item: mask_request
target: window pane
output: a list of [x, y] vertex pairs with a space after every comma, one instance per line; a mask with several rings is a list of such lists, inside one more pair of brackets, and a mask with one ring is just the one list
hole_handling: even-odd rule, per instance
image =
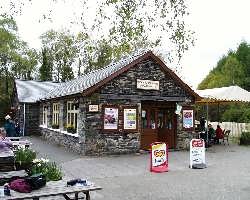
[[155, 129], [156, 128], [155, 119], [155, 111], [153, 110], [151, 110], [150, 115], [150, 127], [151, 129]]
[[77, 114], [75, 112], [75, 127], [77, 130]]
[[172, 115], [171, 111], [168, 110], [166, 113], [166, 120], [165, 127], [168, 129], [172, 129]]
[[158, 112], [158, 128], [163, 128], [164, 126], [164, 110], [163, 112], [162, 110]]
[[142, 116], [141, 114], [142, 118], [142, 128], [147, 128], [147, 111], [146, 110], [142, 110]]

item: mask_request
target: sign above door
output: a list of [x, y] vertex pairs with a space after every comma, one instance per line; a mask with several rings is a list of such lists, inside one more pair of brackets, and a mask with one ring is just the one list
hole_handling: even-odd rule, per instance
[[151, 90], [159, 90], [159, 81], [145, 80], [137, 79], [137, 87], [138, 89]]

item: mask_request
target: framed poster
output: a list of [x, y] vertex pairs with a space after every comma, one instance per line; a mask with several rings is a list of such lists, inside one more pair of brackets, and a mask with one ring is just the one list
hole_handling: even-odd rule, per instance
[[136, 129], [137, 127], [137, 122], [136, 124], [137, 118], [137, 116], [136, 109], [130, 109], [126, 108], [125, 110], [124, 108], [124, 129]]
[[183, 117], [183, 128], [188, 129], [193, 129], [194, 127], [194, 115], [193, 110], [190, 110], [192, 109], [187, 110], [186, 109], [182, 111]]
[[104, 112], [104, 129], [113, 129], [111, 130], [115, 129], [118, 129], [118, 108], [112, 107], [105, 107]]

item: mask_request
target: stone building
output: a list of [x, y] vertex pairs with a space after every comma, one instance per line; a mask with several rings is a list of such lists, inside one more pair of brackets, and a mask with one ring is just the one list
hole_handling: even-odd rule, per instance
[[149, 149], [151, 143], [158, 141], [167, 143], [170, 149], [184, 149], [192, 136], [192, 131], [194, 127], [194, 114], [192, 106], [199, 96], [187, 85], [155, 55], [151, 51], [147, 51], [128, 56], [123, 58], [117, 62], [111, 64], [104, 68], [97, 70], [68, 82], [60, 84], [45, 95], [39, 102], [40, 110], [40, 131], [44, 138], [55, 143], [85, 155], [93, 155], [116, 154], [137, 152], [141, 149]]

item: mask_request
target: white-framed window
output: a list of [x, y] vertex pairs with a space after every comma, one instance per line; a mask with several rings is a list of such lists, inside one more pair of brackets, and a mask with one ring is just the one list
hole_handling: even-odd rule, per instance
[[72, 133], [77, 133], [77, 120], [78, 114], [79, 112], [77, 107], [76, 104], [73, 103], [73, 101], [68, 101], [67, 104], [67, 132]]
[[58, 130], [59, 126], [59, 103], [53, 103], [52, 107], [53, 105], [53, 112], [52, 115], [53, 113], [52, 118], [52, 128], [57, 128]]
[[43, 114], [42, 125], [47, 127], [48, 122], [47, 113], [48, 115], [47, 106], [44, 105], [43, 108]]

